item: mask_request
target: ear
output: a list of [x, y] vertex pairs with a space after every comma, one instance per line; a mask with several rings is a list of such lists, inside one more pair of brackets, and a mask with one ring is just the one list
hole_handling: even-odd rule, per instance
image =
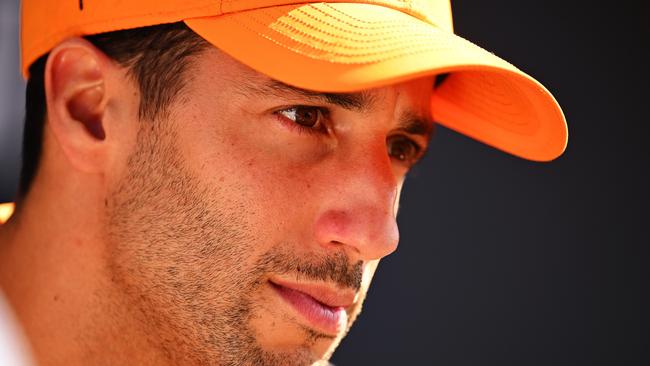
[[103, 123], [107, 102], [106, 84], [107, 74], [112, 66], [104, 54], [87, 41], [79, 38], [73, 38], [63, 42], [51, 51], [45, 70], [45, 86], [47, 109], [47, 120], [51, 131], [65, 155], [73, 166], [82, 171], [91, 173], [101, 171], [106, 159], [106, 137]]

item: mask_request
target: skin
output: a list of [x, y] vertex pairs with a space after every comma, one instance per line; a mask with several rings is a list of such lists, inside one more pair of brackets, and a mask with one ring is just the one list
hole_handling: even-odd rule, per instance
[[[139, 90], [124, 70], [82, 39], [71, 39], [54, 48], [46, 66], [47, 120], [42, 161], [30, 193], [19, 204], [13, 218], [0, 229], [0, 284], [24, 329], [39, 365], [131, 364], [300, 365], [318, 364], [329, 358], [357, 316], [379, 260], [397, 249], [398, 233], [395, 217], [404, 178], [417, 156], [403, 160], [395, 151], [411, 140], [425, 150], [430, 127], [404, 130], [405, 118], [427, 120], [433, 79], [420, 79], [353, 94], [356, 105], [341, 106], [318, 96], [284, 87], [213, 48], [194, 58], [187, 83], [164, 116], [155, 122], [138, 120]], [[273, 279], [324, 285], [338, 291], [354, 291], [355, 303], [346, 309], [348, 319], [335, 336], [318, 330], [280, 298], [270, 284]], [[319, 123], [309, 129], [294, 121], [297, 110]]]

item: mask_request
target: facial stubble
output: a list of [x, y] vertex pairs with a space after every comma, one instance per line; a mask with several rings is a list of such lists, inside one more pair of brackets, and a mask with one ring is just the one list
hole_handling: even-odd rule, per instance
[[[265, 273], [290, 274], [300, 278], [333, 282], [359, 291], [363, 271], [361, 261], [352, 265], [343, 251], [325, 257], [299, 258], [288, 249], [291, 245], [275, 245], [266, 253], [256, 258], [251, 255], [261, 239], [252, 234], [257, 232], [250, 219], [255, 213], [245, 196], [232, 196], [239, 190], [226, 186], [207, 186], [190, 171], [176, 145], [178, 139], [172, 122], [150, 124], [139, 131], [135, 151], [130, 155], [124, 176], [109, 195], [106, 207], [108, 248], [107, 261], [113, 284], [119, 288], [123, 298], [121, 302], [131, 309], [147, 337], [147, 342], [161, 351], [172, 364], [265, 365], [308, 365], [317, 361], [308, 348], [323, 335], [305, 328], [305, 344], [291, 352], [274, 352], [262, 349], [250, 324], [259, 311], [259, 287], [265, 285]], [[352, 322], [360, 308], [349, 318]]]

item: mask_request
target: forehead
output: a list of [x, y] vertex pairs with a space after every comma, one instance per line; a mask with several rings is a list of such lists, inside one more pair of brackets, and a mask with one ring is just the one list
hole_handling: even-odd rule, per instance
[[[434, 77], [423, 77], [408, 81], [388, 85], [384, 87], [362, 90], [350, 93], [324, 92], [296, 87], [271, 78], [243, 64], [227, 54], [212, 46], [206, 52], [203, 61], [204, 71], [212, 74], [218, 71], [219, 79], [224, 79], [232, 85], [236, 92], [248, 96], [258, 96], [263, 95], [283, 97], [300, 97], [310, 99], [318, 98], [347, 109], [365, 112], [378, 108], [387, 102], [386, 95], [393, 93], [409, 99], [410, 103], [424, 108], [428, 112], [430, 97], [433, 92]], [[416, 112], [424, 112], [422, 109]]]
[[220, 87], [219, 92], [238, 95], [247, 100], [273, 99], [285, 101], [289, 103], [321, 104], [334, 106], [357, 113], [370, 114], [376, 111], [394, 110], [397, 114], [396, 121], [401, 128], [409, 133], [431, 137], [434, 124], [431, 117], [430, 102], [434, 84], [434, 77], [425, 77], [377, 88], [348, 93], [322, 92], [296, 87], [271, 78], [243, 64], [217, 48], [212, 47], [199, 57], [198, 66], [204, 76], [206, 73], [208, 78], [214, 78], [210, 84], [213, 89], [216, 84]]

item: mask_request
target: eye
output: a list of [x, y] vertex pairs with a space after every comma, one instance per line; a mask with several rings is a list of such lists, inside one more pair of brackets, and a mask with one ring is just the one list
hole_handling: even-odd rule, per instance
[[387, 148], [389, 156], [401, 162], [405, 162], [409, 165], [415, 164], [419, 157], [422, 149], [418, 144], [408, 137], [401, 135], [398, 135], [387, 138]]
[[297, 124], [307, 128], [314, 129], [319, 129], [323, 123], [324, 113], [323, 109], [318, 107], [310, 106], [295, 106], [277, 112], [286, 118]]

